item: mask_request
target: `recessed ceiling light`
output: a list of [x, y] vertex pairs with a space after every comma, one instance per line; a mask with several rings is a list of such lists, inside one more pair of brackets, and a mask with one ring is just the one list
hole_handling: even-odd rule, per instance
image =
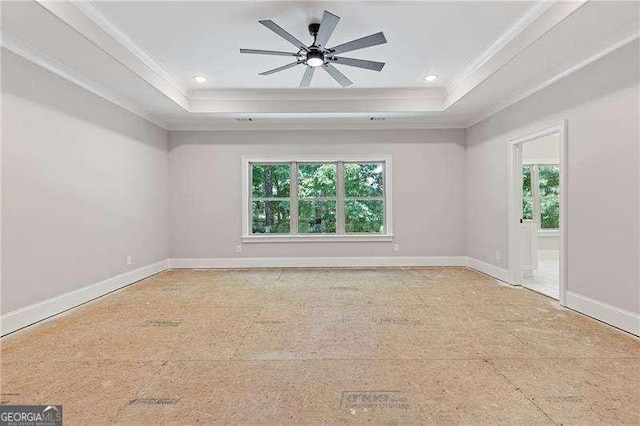
[[198, 76], [194, 76], [193, 79], [194, 81], [199, 83], [203, 83], [207, 81], [207, 78], [203, 76], [197, 75]]
[[438, 75], [436, 74], [429, 74], [424, 77], [424, 80], [428, 82], [432, 82], [438, 79]]

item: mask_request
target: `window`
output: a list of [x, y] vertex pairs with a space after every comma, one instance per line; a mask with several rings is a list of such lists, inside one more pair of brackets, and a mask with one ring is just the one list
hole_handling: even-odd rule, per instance
[[351, 157], [276, 159], [243, 158], [243, 169], [245, 189], [243, 223], [243, 241], [276, 241], [371, 240], [390, 240], [392, 236], [391, 229], [391, 159], [387, 156], [361, 158]]
[[559, 165], [535, 164], [523, 166], [523, 219], [528, 220], [538, 220], [540, 224], [541, 229], [559, 229]]
[[253, 232], [258, 233], [290, 233], [290, 170], [287, 165], [269, 164], [256, 164], [252, 169], [252, 224]]
[[338, 165], [334, 163], [293, 163], [294, 169], [297, 169], [298, 226], [297, 233], [302, 234], [335, 234], [337, 230], [337, 171]]

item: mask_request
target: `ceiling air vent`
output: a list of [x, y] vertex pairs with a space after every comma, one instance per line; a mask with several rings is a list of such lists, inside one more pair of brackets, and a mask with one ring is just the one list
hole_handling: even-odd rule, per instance
[[238, 120], [236, 121], [241, 122], [252, 122], [253, 120], [252, 118], [248, 117], [241, 117], [236, 119]]
[[371, 116], [370, 121], [383, 121], [387, 118], [383, 117], [372, 117]]

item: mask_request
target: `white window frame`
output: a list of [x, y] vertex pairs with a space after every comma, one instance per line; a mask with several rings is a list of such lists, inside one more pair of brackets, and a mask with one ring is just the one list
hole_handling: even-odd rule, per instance
[[[393, 172], [391, 155], [365, 155], [361, 156], [351, 155], [342, 155], [340, 156], [278, 156], [242, 157], [242, 232], [241, 239], [243, 243], [274, 242], [332, 242], [336, 241], [359, 242], [393, 241], [393, 197], [392, 190]], [[335, 234], [297, 234], [297, 230], [292, 225], [290, 234], [251, 234], [250, 195], [250, 176], [252, 163], [294, 163], [292, 167], [291, 184], [292, 200], [297, 199], [293, 194], [293, 190], [297, 191], [297, 163], [337, 163], [340, 169], [344, 163], [384, 163], [383, 175], [384, 181], [384, 201], [385, 205], [384, 218], [384, 234], [365, 233], [349, 234], [344, 233], [344, 229], [337, 229]], [[344, 219], [339, 217], [345, 213], [339, 208], [346, 198], [344, 194], [344, 186], [342, 180], [342, 174], [338, 172], [337, 193], [337, 228], [344, 225]], [[291, 210], [291, 215], [297, 214], [297, 204], [292, 201]]]

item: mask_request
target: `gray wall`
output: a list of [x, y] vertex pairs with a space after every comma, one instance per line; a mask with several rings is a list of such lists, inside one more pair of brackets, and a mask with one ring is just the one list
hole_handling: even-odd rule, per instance
[[[468, 256], [502, 267], [507, 268], [507, 202], [508, 140], [565, 118], [568, 122], [568, 186], [567, 190], [568, 272], [568, 290], [636, 313], [640, 312], [639, 225], [640, 208], [639, 155], [640, 138], [639, 121], [639, 45], [636, 41], [596, 62], [565, 79], [468, 129], [467, 134]], [[502, 251], [502, 261], [495, 261], [494, 251]]]
[[[308, 133], [296, 131], [278, 132], [170, 132], [171, 235], [171, 257], [176, 258], [191, 258], [339, 256], [448, 256], [466, 255], [465, 179], [465, 130], [398, 130], [392, 131], [328, 131]], [[344, 154], [389, 154], [393, 156], [394, 180], [394, 224], [395, 242], [402, 246], [399, 252], [393, 252], [393, 242], [359, 243], [259, 243], [244, 244], [242, 254], [236, 255], [235, 248], [240, 243], [241, 229], [241, 156], [284, 155], [290, 154], [319, 155]]]
[[[2, 149], [1, 153], [2, 213], [2, 273], [1, 312], [5, 313], [100, 281], [168, 257], [168, 173], [167, 132], [3, 49], [2, 54]], [[126, 266], [126, 255], [133, 256], [133, 265]]]

